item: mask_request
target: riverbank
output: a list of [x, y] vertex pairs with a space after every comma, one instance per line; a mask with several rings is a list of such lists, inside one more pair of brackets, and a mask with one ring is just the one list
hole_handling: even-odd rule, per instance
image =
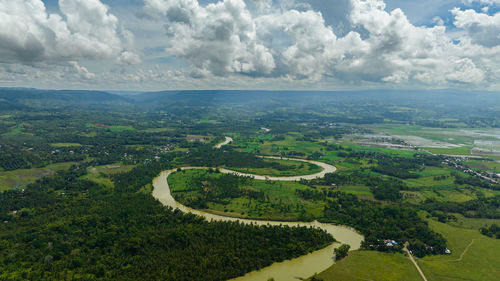
[[214, 146], [215, 149], [219, 149], [223, 146], [228, 144], [232, 142], [234, 140], [230, 137], [227, 137], [226, 135], [225, 140], [225, 141]]
[[[171, 194], [168, 182], [168, 176], [176, 170], [169, 170], [161, 173], [158, 177], [153, 180], [153, 196], [166, 206], [179, 209], [184, 212], [201, 216], [210, 221], [238, 221], [247, 224], [284, 226], [295, 226], [316, 227], [324, 230], [335, 238], [340, 243], [335, 243], [323, 249], [298, 258], [274, 264], [261, 270], [251, 272], [244, 276], [234, 279], [238, 281], [255, 280], [266, 280], [271, 277], [278, 281], [296, 280], [296, 277], [306, 278], [322, 271], [333, 265], [333, 249], [341, 244], [349, 244], [352, 250], [359, 249], [363, 236], [352, 229], [347, 227], [321, 223], [317, 222], [286, 222], [259, 220], [242, 219], [217, 215], [193, 209], [183, 205], [176, 201]], [[182, 169], [202, 169], [198, 167], [185, 167]]]
[[[293, 226], [315, 227], [323, 230], [330, 234], [336, 239], [337, 243], [334, 243], [322, 249], [306, 255], [290, 260], [273, 264], [263, 269], [251, 272], [243, 276], [233, 279], [233, 281], [244, 281], [267, 280], [272, 277], [276, 281], [290, 281], [309, 277], [325, 270], [334, 264], [333, 255], [333, 250], [342, 244], [346, 244], [350, 245], [352, 251], [359, 249], [364, 237], [353, 229], [348, 227], [322, 223], [316, 221], [312, 222], [285, 222], [277, 221], [244, 219], [217, 215], [193, 209], [183, 205], [175, 200], [171, 193], [167, 177], [177, 170], [168, 170], [161, 173], [158, 177], [153, 180], [153, 196], [163, 204], [170, 207], [189, 213], [201, 216], [210, 221], [238, 221], [242, 223], [260, 225]], [[219, 170], [223, 173], [227, 173], [242, 176], [249, 176], [259, 180], [282, 181], [297, 181], [301, 179], [312, 179], [324, 177], [325, 174], [334, 172], [337, 170], [334, 166], [321, 162], [309, 160], [261, 156], [267, 158], [306, 162], [320, 166], [323, 171], [310, 175], [286, 177], [272, 177], [241, 173], [225, 169]], [[227, 137], [225, 141], [213, 147], [219, 149], [223, 146], [232, 142], [233, 138]], [[195, 169], [205, 169], [198, 167], [183, 167], [182, 170]]]

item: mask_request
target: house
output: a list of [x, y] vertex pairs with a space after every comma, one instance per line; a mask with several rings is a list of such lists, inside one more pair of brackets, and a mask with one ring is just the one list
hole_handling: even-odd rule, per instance
[[451, 250], [450, 250], [447, 248], [446, 247], [445, 254], [451, 254]]
[[398, 245], [398, 243], [394, 240], [389, 239], [385, 239], [384, 242], [387, 247], [392, 247], [396, 245]]

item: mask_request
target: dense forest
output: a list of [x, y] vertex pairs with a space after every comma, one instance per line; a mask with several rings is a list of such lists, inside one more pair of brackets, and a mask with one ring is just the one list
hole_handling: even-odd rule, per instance
[[[402, 245], [405, 241], [409, 241], [409, 248], [418, 257], [422, 257], [429, 254], [439, 254], [444, 253], [446, 246], [446, 241], [442, 236], [430, 229], [425, 221], [419, 217], [415, 209], [395, 205], [391, 206], [383, 206], [378, 203], [359, 200], [353, 195], [336, 192], [328, 195], [334, 199], [327, 206], [324, 211], [323, 221], [330, 222], [352, 226], [358, 230], [365, 236], [365, 240], [362, 245], [364, 249], [376, 249], [380, 251], [388, 251], [401, 250]], [[394, 240], [398, 242], [398, 245], [387, 246], [384, 240]]]
[[400, 180], [395, 178], [389, 177], [386, 178], [377, 176], [368, 175], [359, 171], [355, 171], [353, 172], [343, 172], [326, 174], [324, 178], [322, 179], [312, 181], [312, 184], [317, 184], [330, 185], [335, 184], [340, 186], [348, 184], [362, 184], [370, 187], [370, 189], [376, 199], [381, 200], [396, 201], [400, 200], [402, 196], [400, 191], [409, 188]]
[[484, 227], [480, 229], [480, 231], [482, 234], [493, 238], [500, 239], [500, 228], [498, 225], [494, 224], [492, 224], [492, 225], [488, 227]]
[[438, 211], [449, 213], [460, 213], [466, 217], [475, 218], [479, 218], [500, 219], [500, 196], [498, 195], [493, 197], [487, 198], [482, 197], [475, 200], [472, 200], [461, 203], [453, 202], [441, 202], [433, 200], [427, 200], [420, 207], [426, 210], [431, 213]]
[[324, 232], [317, 229], [242, 225], [238, 223], [221, 222], [209, 223], [201, 218], [165, 208], [148, 194], [133, 192], [112, 191], [90, 182], [78, 179], [83, 169], [74, 165], [70, 170], [38, 181], [24, 190], [0, 193], [0, 208], [3, 222], [0, 226], [0, 279], [7, 280], [225, 280], [268, 265], [322, 248], [333, 241], [332, 237]]

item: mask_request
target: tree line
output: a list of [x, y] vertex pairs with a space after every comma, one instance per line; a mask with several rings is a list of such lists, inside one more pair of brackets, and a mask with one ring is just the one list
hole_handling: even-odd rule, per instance
[[[321, 248], [332, 242], [333, 238], [325, 232], [317, 229], [298, 227], [284, 227], [245, 225], [235, 222], [207, 222], [202, 218], [164, 207], [150, 195], [138, 192], [136, 186], [143, 182], [123, 182], [144, 170], [136, 169], [130, 176], [120, 175], [120, 186], [112, 190], [88, 181], [79, 179], [86, 169], [76, 166], [69, 170], [42, 179], [22, 190], [0, 193], [0, 212], [3, 222], [0, 226], [0, 280], [226, 280], [269, 265], [274, 262], [297, 257]], [[158, 163], [158, 169], [167, 163]]]

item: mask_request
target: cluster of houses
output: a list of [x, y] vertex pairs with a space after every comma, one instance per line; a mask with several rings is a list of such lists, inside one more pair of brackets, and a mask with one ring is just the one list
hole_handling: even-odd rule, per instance
[[[151, 159], [145, 159], [143, 163], [145, 165], [146, 165], [153, 161], [157, 161], [157, 160], [161, 159], [161, 155], [169, 152], [176, 148], [176, 144], [167, 144], [158, 148], [156, 147], [149, 150], [153, 153], [151, 154], [153, 154]], [[134, 155], [126, 153], [125, 152], [122, 156], [122, 160], [127, 160], [133, 163], [133, 164], [137, 164], [137, 161], [134, 160]]]
[[383, 244], [381, 245], [376, 245], [370, 244], [369, 247], [372, 248], [378, 248], [383, 245], [383, 246], [391, 248], [396, 247], [402, 247], [402, 244], [400, 244], [396, 241], [391, 239], [386, 239], [382, 240], [376, 240], [379, 242], [383, 242]]
[[[390, 239], [384, 239], [383, 241], [385, 246], [390, 248], [395, 247], [402, 246], [397, 241]], [[444, 252], [446, 254], [451, 254], [452, 252], [447, 247]], [[370, 247], [374, 248], [374, 245], [370, 245]], [[412, 254], [412, 253], [411, 249], [409, 252]], [[432, 251], [432, 247], [430, 247], [431, 249]], [[429, 246], [426, 247], [429, 248]]]
[[[473, 176], [478, 177], [485, 180], [490, 183], [494, 184], [498, 184], [499, 183], [497, 180], [493, 179], [494, 175], [493, 173], [489, 172], [481, 172], [475, 171], [459, 163], [456, 158], [447, 157], [443, 162], [443, 163], [451, 166], [458, 170], [459, 170], [469, 175]], [[467, 160], [467, 158], [460, 158], [460, 160]]]

